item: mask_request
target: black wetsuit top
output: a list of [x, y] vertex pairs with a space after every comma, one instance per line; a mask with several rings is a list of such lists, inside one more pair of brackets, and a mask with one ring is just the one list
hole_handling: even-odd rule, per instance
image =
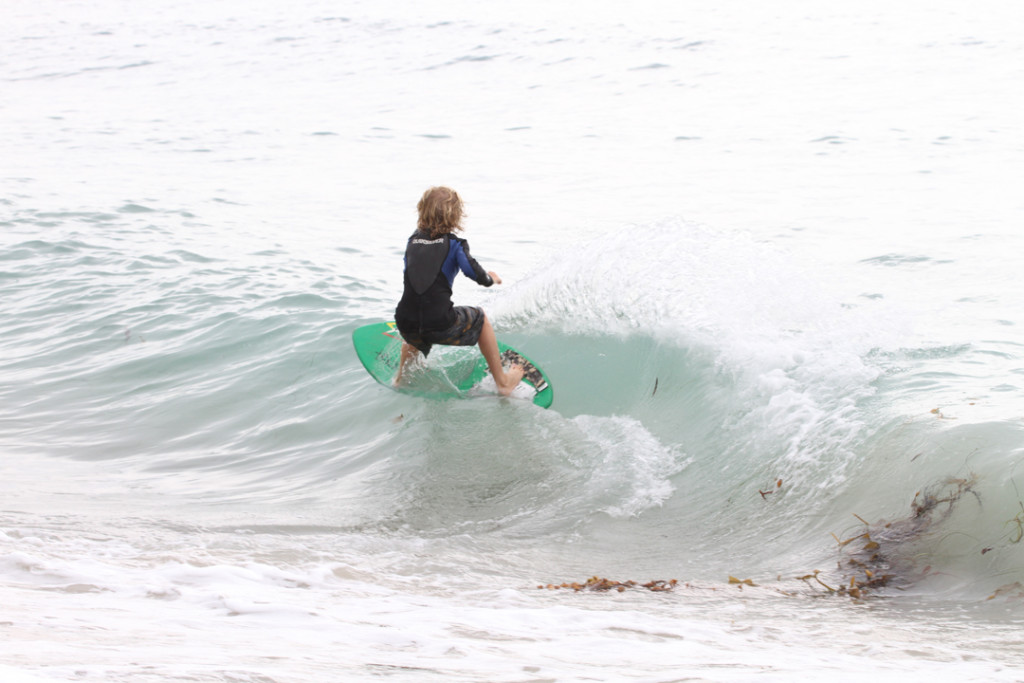
[[399, 328], [420, 331], [448, 330], [455, 322], [452, 299], [452, 285], [459, 270], [478, 283], [489, 288], [493, 283], [492, 278], [471, 255], [467, 241], [449, 234], [433, 238], [418, 230], [409, 238], [405, 255], [404, 292], [395, 312], [395, 318]]

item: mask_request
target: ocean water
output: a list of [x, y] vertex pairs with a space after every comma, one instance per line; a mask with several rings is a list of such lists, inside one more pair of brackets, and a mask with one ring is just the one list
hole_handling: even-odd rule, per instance
[[[1021, 274], [1024, 158], [1024, 8], [1013, 2], [644, 2], [602, 7], [551, 3], [259, 2], [9, 0], [0, 29], [0, 623], [0, 679], [6, 682], [613, 681], [1024, 680], [1024, 280]], [[466, 234], [476, 257], [505, 281], [491, 290], [457, 282], [456, 301], [485, 306], [500, 336], [543, 364], [556, 389], [551, 410], [505, 399], [425, 400], [389, 392], [365, 374], [351, 346], [352, 329], [390, 316], [401, 289], [401, 257], [420, 193], [436, 183], [455, 186], [467, 202]]]

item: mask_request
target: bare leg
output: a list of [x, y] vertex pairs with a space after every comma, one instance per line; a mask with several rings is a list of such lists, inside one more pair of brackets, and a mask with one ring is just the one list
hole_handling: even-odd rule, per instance
[[395, 386], [401, 386], [404, 378], [403, 376], [406, 371], [409, 364], [420, 357], [420, 352], [413, 346], [403, 341], [400, 356], [400, 364], [394, 382]]
[[518, 365], [511, 365], [507, 371], [503, 368], [495, 334], [489, 319], [485, 314], [483, 327], [478, 343], [479, 348], [485, 359], [491, 373], [495, 380], [499, 393], [506, 396], [512, 393], [523, 377], [524, 369]]

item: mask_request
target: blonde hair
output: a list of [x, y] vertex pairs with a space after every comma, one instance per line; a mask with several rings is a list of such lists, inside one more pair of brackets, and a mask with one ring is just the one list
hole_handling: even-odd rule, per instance
[[433, 237], [460, 231], [462, 230], [461, 222], [463, 215], [463, 203], [457, 192], [447, 187], [442, 186], [429, 188], [423, 195], [417, 206], [419, 216], [417, 225], [418, 229], [427, 233]]

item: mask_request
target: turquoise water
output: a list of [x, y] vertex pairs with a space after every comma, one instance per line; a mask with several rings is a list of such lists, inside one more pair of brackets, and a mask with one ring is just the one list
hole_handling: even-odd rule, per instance
[[[599, 8], [584, 15], [529, 3], [511, 11], [446, 2], [439, 6], [310, 3], [289, 12], [270, 3], [158, 3], [148, 7], [17, 2], [0, 34], [6, 47], [0, 210], [0, 530], [0, 672], [11, 681], [680, 680], [900, 679], [1020, 680], [1021, 651], [1024, 412], [1020, 203], [1020, 12], [1003, 4], [973, 14], [953, 3], [818, 9], [797, 2], [757, 9], [724, 2], [671, 10], [642, 2], [628, 20]], [[357, 326], [390, 318], [401, 289], [401, 255], [423, 188], [452, 184], [468, 202], [467, 236], [478, 259], [506, 282], [488, 290], [460, 280], [455, 298], [486, 308], [502, 338], [542, 364], [556, 389], [552, 410], [495, 398], [435, 402], [387, 391], [365, 373], [350, 344]], [[671, 592], [547, 589], [597, 576], [622, 581], [677, 580]]]

